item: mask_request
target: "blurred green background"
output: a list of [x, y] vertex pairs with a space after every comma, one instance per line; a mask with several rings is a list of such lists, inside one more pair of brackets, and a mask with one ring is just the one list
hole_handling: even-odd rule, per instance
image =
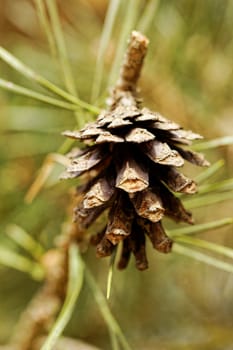
[[[120, 40], [122, 27], [126, 26], [126, 32], [136, 28], [144, 28], [151, 42], [140, 82], [141, 93], [146, 105], [209, 139], [233, 134], [233, 34], [233, 0], [172, 0], [136, 1], [121, 1], [111, 39], [104, 57], [104, 73], [99, 104], [103, 103], [108, 91], [109, 78]], [[150, 269], [142, 273], [135, 270], [134, 263], [124, 272], [114, 271], [110, 305], [133, 349], [186, 350], [233, 350], [233, 275], [187, 258], [174, 254], [163, 256], [153, 250], [148, 245]], [[35, 179], [46, 155], [57, 151], [64, 141], [61, 131], [74, 128], [76, 124], [73, 113], [56, 108], [0, 90], [0, 164], [0, 218], [0, 244], [25, 255], [24, 251], [14, 245], [6, 234], [9, 224], [13, 223], [22, 227], [44, 245], [46, 249], [52, 246], [54, 237], [58, 235], [70, 209], [70, 189], [76, 182], [57, 182], [62, 166], [56, 165], [46, 184], [31, 204], [25, 204], [24, 197]], [[108, 0], [59, 0], [58, 4], [60, 17], [74, 77], [80, 98], [90, 102], [97, 52], [108, 4]], [[40, 24], [35, 2], [27, 0], [0, 0], [0, 44], [34, 70], [60, 86], [64, 86], [59, 63], [51, 56], [44, 31]], [[0, 265], [0, 343], [6, 342], [18, 320], [20, 314], [40, 285], [28, 275]], [[95, 344], [102, 349], [110, 349], [107, 328], [88, 289], [84, 286], [74, 314], [64, 334]], [[226, 202], [194, 210], [195, 222], [201, 223], [232, 215], [232, 200]], [[225, 165], [212, 181], [231, 177], [233, 172], [232, 158], [233, 146], [228, 146], [205, 152], [211, 163], [224, 158]], [[85, 254], [85, 260], [94, 273], [101, 288], [105, 291], [109, 260], [96, 260], [94, 249], [90, 247]], [[0, 77], [40, 92], [46, 92], [0, 61]], [[198, 236], [233, 248], [232, 226], [202, 234]], [[201, 171], [189, 166], [185, 173], [194, 176]], [[148, 5], [152, 4], [147, 16], [142, 16]], [[81, 112], [80, 121], [89, 116]], [[117, 67], [123, 58], [119, 56]]]

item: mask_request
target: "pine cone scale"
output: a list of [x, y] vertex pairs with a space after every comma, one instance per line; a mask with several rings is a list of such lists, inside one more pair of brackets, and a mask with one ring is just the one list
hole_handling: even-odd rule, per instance
[[145, 190], [137, 193], [136, 192], [135, 196], [131, 196], [131, 201], [133, 204], [136, 211], [139, 216], [147, 219], [153, 222], [156, 222], [161, 220], [164, 214], [164, 209], [162, 205], [162, 201], [161, 200], [157, 194], [148, 189]]
[[107, 180], [106, 178], [102, 178], [98, 180], [97, 181], [85, 195], [83, 201], [83, 205], [85, 209], [89, 209], [95, 207], [100, 206], [109, 201], [115, 192], [114, 189]]
[[106, 154], [101, 148], [97, 147], [72, 160], [71, 165], [67, 167], [67, 172], [81, 172], [89, 170], [102, 161]]
[[137, 164], [132, 158], [129, 158], [124, 161], [122, 165], [119, 169], [118, 174], [116, 180], [116, 187], [121, 189], [129, 193], [132, 193], [144, 190], [146, 188], [149, 186], [149, 179], [148, 174], [145, 169], [144, 169]]
[[149, 142], [142, 146], [142, 149], [144, 149], [145, 154], [154, 162], [158, 164], [167, 165], [178, 167], [180, 167], [184, 165], [184, 161], [177, 151], [171, 149], [167, 143], [163, 143], [159, 141], [155, 140], [150, 142]]
[[142, 128], [133, 128], [135, 129], [131, 129], [126, 135], [125, 138], [126, 142], [142, 143], [150, 141], [154, 139], [155, 139], [156, 136], [147, 130]]
[[96, 249], [96, 253], [97, 257], [104, 257], [111, 256], [115, 248], [115, 246], [110, 242], [106, 236], [105, 235], [97, 246]]
[[144, 232], [142, 230], [140, 226], [134, 225], [132, 232], [129, 238], [129, 245], [131, 250], [135, 257], [135, 261], [137, 269], [141, 271], [142, 271], [148, 268], [148, 263], [146, 255], [146, 244]]
[[129, 205], [129, 201], [126, 201], [123, 195], [124, 194], [120, 194], [114, 204], [109, 214], [109, 222], [107, 226], [106, 232], [105, 234], [108, 240], [112, 242], [115, 245], [119, 243], [119, 242], [127, 237], [131, 234], [131, 229], [133, 222], [133, 212], [131, 206]]
[[104, 133], [99, 135], [95, 141], [96, 144], [109, 143], [120, 143], [124, 142], [124, 138], [114, 135], [109, 132], [105, 131]]

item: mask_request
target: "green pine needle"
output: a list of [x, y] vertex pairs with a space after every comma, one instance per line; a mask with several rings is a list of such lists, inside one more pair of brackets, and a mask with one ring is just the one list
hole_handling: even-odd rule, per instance
[[193, 249], [188, 248], [178, 243], [174, 243], [172, 251], [179, 254], [184, 255], [188, 257], [199, 261], [216, 268], [227, 272], [233, 273], [233, 264], [230, 264], [226, 262], [222, 261], [218, 259], [202, 253]]
[[37, 263], [13, 251], [6, 247], [1, 246], [0, 249], [0, 265], [2, 265], [6, 267], [9, 267], [14, 269], [28, 274], [35, 280], [39, 281], [43, 280], [44, 276], [44, 272], [43, 269], [40, 264]]
[[110, 260], [110, 264], [108, 273], [107, 284], [107, 288], [106, 295], [107, 301], [110, 297], [112, 284], [113, 277], [113, 274], [114, 266], [116, 258], [117, 249], [116, 248], [111, 256]]
[[208, 193], [213, 192], [217, 192], [232, 191], [233, 189], [233, 179], [228, 179], [223, 181], [211, 184], [206, 184], [199, 187], [198, 192], [200, 194]]
[[122, 22], [122, 28], [119, 39], [117, 50], [115, 56], [109, 76], [109, 79], [108, 86], [112, 86], [116, 80], [118, 75], [118, 71], [119, 71], [122, 58], [127, 44], [127, 40], [131, 31], [133, 30], [138, 13], [139, 9], [139, 4], [140, 4], [139, 0], [128, 0], [127, 5], [124, 12], [125, 16]]
[[86, 269], [85, 273], [85, 277], [89, 286], [98, 305], [101, 313], [109, 329], [110, 335], [112, 332], [111, 338], [117, 336], [118, 339], [121, 344], [123, 350], [131, 350], [131, 348], [128, 343], [119, 325], [112, 314], [112, 313], [104, 296], [94, 278], [88, 269]]
[[[51, 92], [57, 95], [74, 104], [79, 107], [86, 109], [95, 114], [97, 114], [101, 111], [96, 107], [91, 105], [83, 101], [63, 90], [40, 75], [27, 66], [2, 47], [0, 47], [0, 59], [1, 59], [17, 71], [27, 78], [28, 78], [37, 83]], [[5, 89], [4, 80], [1, 80], [2, 84], [0, 86]], [[41, 100], [42, 102], [46, 102], [45, 95]], [[41, 95], [41, 94], [33, 92], [34, 96], [36, 94]], [[11, 89], [12, 92], [18, 92], [15, 90]], [[59, 101], [60, 105], [65, 102]], [[52, 98], [46, 96], [47, 100]], [[24, 94], [29, 97], [31, 96], [27, 94]], [[73, 110], [77, 109], [76, 106]], [[56, 106], [59, 106], [58, 102]], [[28, 91], [28, 89], [24, 89]], [[66, 107], [61, 107], [64, 108]]]
[[21, 95], [27, 97], [34, 99], [38, 101], [46, 103], [56, 107], [72, 111], [74, 111], [78, 109], [77, 105], [72, 104], [65, 102], [62, 101], [49, 96], [47, 96], [29, 89], [22, 87], [11, 82], [6, 80], [0, 79], [0, 87], [5, 90]]
[[96, 64], [94, 80], [92, 90], [92, 101], [95, 101], [98, 97], [100, 92], [101, 84], [103, 76], [104, 64], [104, 58], [111, 36], [116, 17], [119, 9], [120, 1], [122, 0], [110, 0], [110, 4], [109, 4], [104, 24], [100, 41], [100, 46], [98, 52]]
[[138, 23], [137, 30], [138, 30], [144, 34], [145, 34], [150, 27], [152, 22], [155, 17], [156, 11], [158, 7], [159, 4], [159, 0], [149, 0], [147, 3], [146, 7], [140, 19], [140, 22]]
[[56, 0], [48, 0], [47, 3], [48, 10], [51, 20], [51, 24], [59, 56], [59, 59], [63, 76], [64, 82], [67, 89], [71, 94], [77, 97], [77, 91], [74, 80], [69, 60], [63, 33], [58, 12]]
[[202, 224], [184, 227], [177, 229], [167, 230], [168, 233], [172, 238], [177, 236], [184, 235], [191, 235], [207, 231], [214, 229], [220, 228], [233, 223], [233, 218], [225, 218], [223, 219], [222, 219], [206, 223]]
[[34, 0], [37, 10], [37, 12], [41, 26], [43, 29], [46, 35], [50, 49], [52, 56], [56, 57], [57, 53], [57, 51], [55, 42], [54, 38], [50, 25], [49, 19], [47, 15], [46, 8], [44, 2], [44, 0]]
[[191, 245], [194, 247], [196, 247], [208, 250], [218, 254], [220, 254], [228, 258], [233, 259], [233, 249], [223, 246], [218, 244], [193, 237], [187, 236], [178, 236], [174, 238], [175, 242], [187, 244]]
[[196, 198], [187, 199], [187, 198], [182, 199], [187, 209], [191, 209], [203, 207], [214, 204], [233, 199], [233, 192], [229, 191], [231, 192], [216, 193], [203, 195], [204, 196], [198, 196], [198, 194]]
[[221, 146], [233, 145], [233, 136], [226, 136], [224, 137], [223, 137], [215, 139], [208, 141], [201, 142], [194, 145], [192, 145], [192, 149], [196, 151], [201, 151], [210, 149], [217, 148]]
[[30, 235], [20, 227], [14, 224], [11, 224], [6, 227], [6, 234], [21, 247], [30, 254], [33, 258], [38, 259], [42, 258], [41, 257], [44, 253], [44, 249], [39, 242], [38, 242]]
[[220, 160], [218, 161], [210, 166], [210, 167], [203, 171], [197, 176], [196, 175], [195, 181], [200, 184], [201, 183], [207, 180], [217, 173], [224, 165], [225, 164], [224, 160]]

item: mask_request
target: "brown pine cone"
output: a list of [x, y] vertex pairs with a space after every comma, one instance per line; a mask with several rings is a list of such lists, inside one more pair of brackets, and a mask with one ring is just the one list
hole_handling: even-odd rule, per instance
[[182, 148], [183, 145], [190, 145], [193, 140], [202, 139], [200, 135], [184, 129], [161, 115], [146, 108], [141, 108], [136, 93], [136, 84], [145, 54], [148, 41], [145, 37], [134, 31], [126, 55], [121, 72], [121, 76], [112, 95], [110, 109], [102, 111], [95, 122], [87, 125], [79, 131], [66, 131], [63, 135], [89, 143], [82, 152], [73, 153], [70, 164], [62, 178], [75, 178], [85, 173], [89, 172], [91, 180], [82, 188], [83, 200], [78, 204], [74, 214], [75, 220], [81, 228], [86, 229], [108, 208], [108, 221], [105, 229], [92, 239], [97, 246], [97, 255], [101, 257], [111, 255], [117, 244], [123, 241], [121, 256], [118, 266], [122, 268], [126, 268], [131, 252], [135, 255], [137, 269], [142, 270], [148, 267], [145, 248], [145, 234], [149, 237], [155, 249], [164, 253], [170, 252], [172, 247], [172, 240], [166, 235], [161, 221], [164, 216], [168, 216], [177, 222], [182, 221], [193, 224], [192, 216], [183, 206], [180, 200], [172, 192], [179, 192], [193, 195], [197, 190], [195, 182], [188, 178], [176, 169], [184, 165], [185, 160], [199, 166], [208, 166], [209, 164], [201, 154]]

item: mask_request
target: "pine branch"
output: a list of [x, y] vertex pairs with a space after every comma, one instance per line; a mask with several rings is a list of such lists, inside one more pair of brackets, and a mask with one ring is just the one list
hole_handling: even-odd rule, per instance
[[36, 344], [39, 338], [47, 333], [56, 315], [59, 311], [64, 301], [66, 292], [67, 276], [67, 251], [63, 249], [54, 249], [46, 253], [43, 258], [42, 263], [44, 266], [46, 272], [46, 276], [44, 284], [31, 301], [26, 309], [21, 316], [20, 320], [15, 333], [12, 339], [11, 344], [17, 348], [17, 350], [32, 350], [36, 348]]
[[116, 89], [127, 91], [135, 91], [137, 82], [139, 78], [143, 64], [144, 58], [146, 54], [149, 41], [146, 37], [137, 31], [133, 31], [127, 49], [120, 72], [120, 77], [116, 85]]

